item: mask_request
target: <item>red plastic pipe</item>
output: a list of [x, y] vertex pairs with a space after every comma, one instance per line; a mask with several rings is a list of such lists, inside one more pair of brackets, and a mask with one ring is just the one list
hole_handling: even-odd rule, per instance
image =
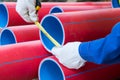
[[3, 46], [0, 47], [0, 57], [1, 55], [0, 62], [0, 80], [32, 80], [33, 78], [37, 78], [38, 76], [38, 70], [39, 64], [42, 59], [51, 55], [51, 54], [48, 53], [44, 48], [39, 40], [35, 41], [32, 41], [21, 43], [14, 44]]
[[[67, 42], [76, 41], [81, 41], [81, 42], [94, 40], [97, 39], [104, 37], [108, 34], [109, 34], [112, 28], [116, 23], [120, 21], [120, 14], [119, 16], [120, 9], [114, 9], [110, 8], [112, 9], [104, 9], [94, 10], [86, 11], [70, 12], [60, 13], [58, 14], [48, 15], [43, 18], [41, 22], [41, 24], [52, 37], [58, 41], [61, 45]], [[40, 34], [41, 40], [45, 47], [48, 51], [51, 50], [54, 46], [54, 45], [41, 31]], [[46, 43], [50, 42], [49, 43], [49, 44]]]
[[104, 6], [55, 6], [51, 8], [49, 12], [50, 13], [54, 13], [67, 12], [75, 11], [79, 11], [92, 10], [99, 9], [110, 8], [112, 7]]
[[69, 69], [65, 67], [61, 64], [58, 61], [54, 56], [49, 56], [51, 57], [45, 58], [45, 59], [41, 61], [39, 68], [38, 74], [39, 78], [39, 80], [117, 80], [117, 78], [120, 78], [120, 68], [119, 70], [120, 64], [106, 65], [97, 65], [92, 63], [88, 63], [88, 62], [81, 68], [77, 70], [71, 69]]
[[40, 11], [39, 9], [38, 15], [39, 13], [39, 18], [40, 22], [41, 20], [45, 15], [49, 14], [50, 9], [55, 6], [102, 6], [111, 7], [111, 2], [42, 2], [42, 6]]
[[[2, 27], [3, 28], [9, 26], [24, 25], [30, 24], [31, 23], [26, 23], [18, 14], [15, 9], [16, 5], [16, 2], [4, 2], [3, 4], [7, 7], [3, 7], [5, 8], [0, 10], [2, 16], [7, 18], [6, 19], [4, 22], [4, 25], [3, 22], [1, 23], [3, 24]], [[73, 6], [80, 5], [78, 6], [84, 5], [84, 6], [88, 5], [99, 6], [97, 5], [102, 6], [111, 6], [110, 3], [111, 2], [99, 2], [101, 3], [97, 2], [77, 2], [79, 3], [76, 2], [72, 3], [68, 2], [70, 3], [66, 2], [68, 3], [63, 2], [59, 2], [53, 3], [55, 2], [52, 3], [48, 2], [46, 3], [42, 2], [42, 6], [41, 11], [40, 9], [38, 13], [39, 19], [40, 22], [42, 18], [49, 13], [49, 11], [53, 6], [64, 5], [68, 5], [66, 6], [71, 5], [75, 5]], [[2, 21], [4, 20], [0, 20], [1, 21]]]
[[6, 28], [1, 31], [0, 40], [1, 45], [4, 45], [9, 44], [22, 42], [36, 40], [40, 40], [39, 34], [39, 30], [37, 26], [35, 25], [24, 25], [22, 26], [16, 26], [18, 27], [15, 26]]
[[49, 7], [58, 6], [111, 6], [111, 1], [107, 2], [42, 2], [42, 6], [44, 7], [48, 7], [49, 5]]

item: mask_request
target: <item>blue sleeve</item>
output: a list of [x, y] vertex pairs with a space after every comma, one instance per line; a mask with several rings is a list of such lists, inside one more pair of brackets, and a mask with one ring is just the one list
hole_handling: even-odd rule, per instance
[[109, 33], [106, 37], [99, 39], [87, 42], [82, 42], [84, 43], [80, 44], [79, 49], [80, 56], [84, 59], [89, 62], [91, 62], [99, 64], [105, 64], [116, 63], [120, 62], [120, 22], [116, 24], [113, 28], [110, 34]]

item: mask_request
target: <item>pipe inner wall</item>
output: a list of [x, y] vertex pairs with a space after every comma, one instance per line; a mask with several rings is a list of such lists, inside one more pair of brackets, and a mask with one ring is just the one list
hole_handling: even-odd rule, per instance
[[7, 26], [8, 24], [8, 16], [9, 18], [8, 13], [6, 6], [4, 4], [0, 3], [0, 28], [3, 28]]
[[[56, 17], [52, 15], [47, 15], [49, 16], [44, 17], [44, 19], [42, 19], [41, 24], [48, 33], [60, 44], [63, 45], [64, 41], [64, 30], [60, 20]], [[42, 42], [42, 43], [46, 49], [50, 52], [51, 49], [55, 46], [46, 36], [45, 34], [44, 36], [44, 33], [40, 31], [40, 38]], [[58, 26], [55, 26], [56, 25]]]
[[111, 1], [112, 3], [112, 7], [115, 8], [119, 8], [120, 7], [119, 0], [113, 0]]
[[2, 30], [0, 36], [0, 45], [4, 45], [17, 43], [16, 38], [13, 32], [9, 29], [6, 28]]
[[61, 68], [57, 62], [55, 60], [51, 59], [47, 58], [49, 59], [44, 59], [41, 63], [40, 67], [39, 68], [38, 75], [39, 77], [40, 75], [39, 80], [65, 80], [65, 78], [63, 72]]
[[51, 8], [49, 12], [49, 14], [54, 13], [59, 13], [64, 12], [62, 8], [58, 6], [55, 6]]

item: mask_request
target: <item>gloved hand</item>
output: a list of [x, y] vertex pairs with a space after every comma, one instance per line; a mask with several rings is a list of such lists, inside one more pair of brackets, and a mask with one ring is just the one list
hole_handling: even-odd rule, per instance
[[37, 16], [35, 7], [36, 5], [36, 0], [17, 0], [16, 10], [21, 17], [27, 22], [34, 22], [38, 21], [38, 17]]
[[81, 42], [70, 42], [65, 45], [61, 47], [55, 47], [51, 50], [53, 55], [57, 56], [55, 57], [58, 58], [59, 62], [65, 66], [70, 69], [78, 69], [83, 66], [84, 66], [84, 65], [86, 61], [83, 59], [82, 58], [79, 54], [78, 48], [79, 50], [79, 44], [80, 46]]

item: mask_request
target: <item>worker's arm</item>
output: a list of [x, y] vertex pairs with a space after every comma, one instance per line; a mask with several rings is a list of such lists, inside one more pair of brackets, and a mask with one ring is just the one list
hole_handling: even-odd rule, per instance
[[120, 62], [120, 23], [119, 23], [115, 25], [112, 30], [110, 34], [109, 34], [105, 37], [100, 39], [91, 41], [89, 42], [82, 42], [84, 43], [78, 42], [70, 42], [61, 47], [54, 47], [52, 50], [53, 55], [55, 55], [57, 57], [61, 64], [62, 64], [68, 68], [72, 69], [76, 69], [80, 68], [84, 65], [86, 61], [91, 62], [98, 64], [105, 64], [112, 63], [116, 63]]
[[21, 17], [27, 22], [34, 22], [38, 21], [38, 17], [36, 13], [36, 1], [38, 0], [17, 0], [16, 9], [16, 10]]
[[88, 42], [82, 43], [79, 47], [79, 52], [81, 57], [87, 61], [92, 62], [99, 64], [105, 64], [112, 63], [116, 63], [120, 62], [120, 23], [117, 23], [113, 28], [110, 34], [103, 38], [96, 40]]

